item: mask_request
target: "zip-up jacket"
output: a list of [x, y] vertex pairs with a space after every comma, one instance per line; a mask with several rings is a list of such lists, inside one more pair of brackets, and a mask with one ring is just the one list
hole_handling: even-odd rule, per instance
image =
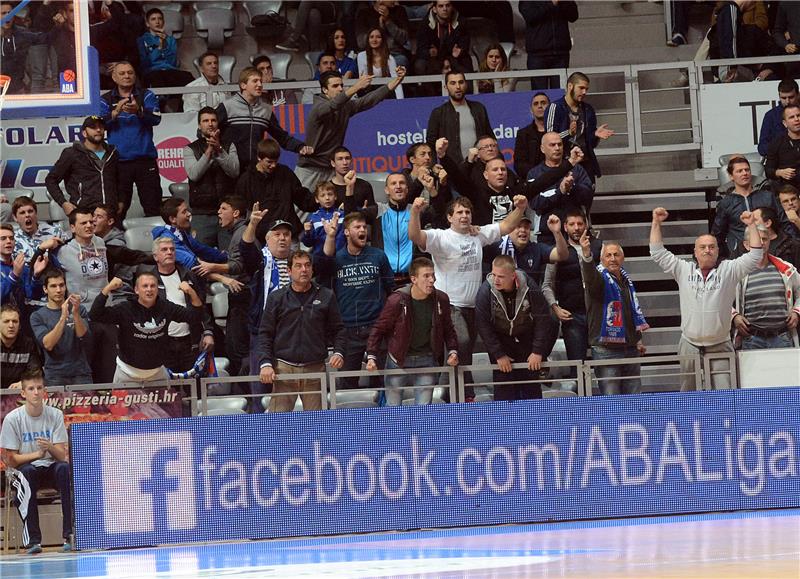
[[161, 237], [167, 237], [172, 239], [175, 245], [176, 261], [188, 269], [198, 265], [198, 259], [214, 263], [227, 263], [228, 259], [227, 254], [215, 248], [207, 246], [196, 240], [190, 233], [178, 230], [175, 226], [163, 225], [152, 228], [152, 235], [154, 240]]
[[[434, 152], [436, 140], [442, 137], [446, 137], [449, 143], [446, 157], [452, 159], [457, 164], [463, 162], [460, 132], [460, 116], [449, 99], [431, 111], [428, 121], [426, 136], [426, 142]], [[465, 99], [474, 120], [476, 137], [493, 134], [487, 111], [482, 103]], [[453, 173], [448, 170], [449, 175]], [[439, 160], [444, 165], [443, 160]]]
[[271, 281], [265, 288], [265, 259], [260, 246], [256, 243], [249, 243], [240, 238], [239, 246], [244, 272], [251, 277], [249, 283], [251, 297], [248, 318], [248, 329], [253, 336], [258, 334], [265, 303], [265, 291], [267, 296], [278, 289], [278, 284]]
[[[413, 320], [411, 288], [407, 286], [395, 291], [390, 295], [370, 333], [366, 348], [368, 359], [376, 360], [381, 343], [385, 338], [388, 342], [388, 353], [400, 368], [404, 366], [413, 331]], [[449, 297], [441, 290], [434, 290], [433, 296], [435, 300], [431, 329], [430, 344], [433, 357], [438, 364], [443, 364], [445, 359], [445, 346], [447, 349], [447, 357], [457, 352], [458, 342], [451, 316]]]
[[[775, 267], [779, 273], [784, 286], [784, 294], [788, 311], [796, 313], [800, 316], [800, 274], [795, 266], [771, 254], [767, 258]], [[747, 287], [749, 279], [749, 274], [739, 282], [737, 289], [735, 302], [732, 314], [734, 316], [739, 313], [745, 311], [746, 301]], [[789, 330], [795, 346], [798, 346], [798, 333], [796, 328]]]
[[324, 245], [327, 235], [325, 231], [323, 221], [330, 221], [333, 217], [334, 213], [340, 213], [338, 227], [335, 240], [336, 244], [336, 252], [345, 247], [346, 241], [342, 225], [344, 217], [348, 210], [341, 212], [334, 207], [328, 209], [320, 207], [308, 217], [307, 223], [311, 223], [311, 229], [308, 231], [304, 231], [300, 238], [300, 242], [304, 245], [312, 249], [313, 254], [319, 256], [323, 255], [323, 251]]
[[162, 40], [157, 36], [149, 31], [147, 31], [137, 39], [137, 47], [139, 52], [141, 69], [144, 74], [159, 70], [173, 70], [177, 69], [178, 58], [177, 43], [176, 38], [170, 35], [163, 39], [163, 48], [162, 45]]
[[[574, 314], [586, 314], [586, 308], [583, 290], [583, 282], [578, 252], [580, 248], [568, 243], [568, 257], [566, 261], [555, 264], [548, 264], [545, 269], [544, 279], [542, 283], [542, 290], [549, 307], [556, 304]], [[602, 244], [598, 239], [591, 239], [590, 244], [592, 256], [595, 263], [599, 263]]]
[[235, 144], [223, 145], [221, 151], [210, 159], [204, 154], [207, 147], [206, 139], [202, 137], [184, 147], [184, 164], [187, 172], [189, 187], [189, 203], [193, 213], [207, 215], [216, 215], [222, 198], [230, 193], [239, 174], [238, 158]]
[[514, 152], [514, 170], [521, 178], [525, 178], [533, 167], [544, 161], [544, 155], [541, 151], [541, 140], [544, 132], [539, 131], [535, 121], [518, 131], [515, 139]]
[[191, 305], [185, 308], [158, 297], [154, 305], [148, 308], [139, 303], [136, 298], [124, 301], [109, 307], [106, 304], [109, 297], [101, 292], [94, 301], [90, 311], [90, 320], [98, 322], [114, 323], [119, 327], [119, 358], [126, 364], [140, 370], [150, 370], [164, 365], [168, 350], [168, 327], [171, 321], [193, 324], [201, 318], [203, 307], [197, 308]]
[[796, 188], [800, 187], [800, 177], [796, 174], [794, 178], [788, 180], [780, 177], [776, 174], [776, 171], [783, 168], [793, 168], [797, 169], [800, 165], [800, 139], [792, 139], [788, 133], [784, 133], [772, 141], [769, 146], [765, 162], [765, 172], [767, 177], [776, 181], [781, 184], [791, 184]]
[[52, 199], [62, 206], [67, 200], [59, 184], [64, 182], [70, 203], [82, 209], [94, 209], [97, 205], [106, 203], [117, 204], [117, 168], [119, 157], [115, 145], [104, 144], [105, 153], [102, 159], [80, 142], [74, 142], [72, 146], [63, 150], [59, 158], [45, 179], [46, 188]]
[[[586, 150], [583, 151], [585, 156], [582, 164], [590, 176], [598, 177], [602, 176], [594, 150], [599, 142], [595, 134], [597, 127], [597, 119], [596, 114], [592, 106], [585, 102], [581, 102], [578, 106], [583, 109], [583, 117], [585, 121], [585, 134]], [[544, 114], [546, 132], [557, 132], [565, 143], [565, 156], [569, 154], [567, 149], [571, 148], [566, 143], [570, 137], [570, 116], [571, 110], [566, 101], [566, 97], [562, 97], [549, 105]]]
[[734, 302], [739, 281], [757, 269], [763, 255], [763, 248], [756, 248], [734, 260], [724, 260], [704, 278], [700, 269], [694, 261], [681, 260], [660, 244], [650, 243], [650, 255], [659, 267], [677, 281], [679, 290], [682, 335], [687, 341], [696, 346], [710, 346], [730, 341], [731, 307]]
[[113, 121], [111, 113], [119, 101], [124, 99], [120, 96], [117, 87], [101, 95], [100, 104], [100, 111], [105, 123], [108, 142], [116, 147], [118, 152], [120, 161], [128, 161], [143, 158], [157, 158], [157, 152], [153, 139], [153, 127], [161, 123], [161, 113], [156, 95], [147, 89], [135, 88], [131, 95], [139, 105], [138, 113], [131, 113], [121, 112]]
[[235, 143], [239, 161], [240, 171], [244, 171], [251, 163], [257, 160], [257, 146], [265, 132], [275, 139], [282, 148], [297, 153], [305, 144], [291, 136], [278, 122], [271, 106], [259, 99], [252, 106], [239, 92], [218, 106], [216, 110], [220, 129], [222, 134], [222, 144], [226, 146], [231, 143]]
[[753, 185], [753, 191], [747, 196], [740, 195], [733, 190], [717, 203], [714, 222], [710, 234], [716, 237], [722, 257], [730, 255], [736, 255], [745, 237], [746, 228], [739, 218], [744, 211], [751, 211], [761, 207], [768, 207], [773, 209], [778, 217], [781, 229], [789, 235], [793, 236], [795, 229], [787, 218], [783, 209], [770, 189], [768, 181], [764, 179], [761, 183]]
[[519, 10], [526, 24], [525, 35], [525, 45], [527, 54], [546, 55], [568, 54], [571, 49], [572, 42], [569, 29], [569, 22], [575, 22], [579, 16], [576, 2], [569, 0], [562, 0], [555, 5], [549, 0], [541, 1], [519, 1]]
[[471, 39], [469, 34], [460, 23], [457, 10], [453, 11], [451, 21], [447, 23], [440, 23], [432, 8], [421, 23], [418, 29], [416, 37], [416, 52], [417, 58], [426, 60], [430, 58], [429, 53], [431, 47], [436, 47], [438, 54], [438, 58], [453, 58], [453, 49], [457, 44], [462, 50], [461, 55], [455, 59], [458, 63], [461, 70], [472, 71], [472, 64], [470, 56], [470, 49]]
[[481, 285], [476, 298], [475, 315], [476, 328], [492, 359], [496, 360], [507, 354], [513, 343], [529, 344], [529, 352], [544, 356], [548, 349], [549, 312], [540, 289], [523, 271], [516, 270], [516, 288], [515, 311], [507, 312], [505, 300], [499, 291], [494, 288], [492, 274], [487, 275], [486, 281]]
[[[532, 208], [541, 218], [539, 223], [540, 227], [538, 233], [545, 241], [550, 242], [554, 239], [553, 235], [547, 227], [547, 221], [552, 214], [558, 215], [563, 224], [567, 212], [573, 209], [582, 209], [588, 216], [593, 201], [594, 193], [591, 180], [581, 164], [568, 168], [574, 179], [573, 187], [565, 194], [559, 189], [564, 178], [558, 180], [553, 187], [535, 197], [532, 203]], [[550, 177], [563, 171], [565, 162], [568, 166], [568, 161], [562, 161], [561, 166], [554, 168], [548, 166], [543, 162], [531, 169], [528, 175], [529, 181], [539, 181], [544, 174]]]
[[13, 271], [13, 263], [8, 263], [0, 262], [0, 304], [10, 303], [14, 304], [21, 310], [27, 301], [34, 300], [41, 300], [43, 296], [42, 285], [41, 280], [34, 279], [31, 273], [30, 265], [26, 262], [20, 277], [16, 276]]
[[770, 109], [764, 116], [759, 134], [758, 149], [759, 154], [763, 157], [767, 156], [770, 144], [778, 137], [786, 135], [786, 127], [782, 124], [783, 107], [779, 102], [778, 105]]
[[[641, 331], [637, 330], [633, 314], [633, 302], [631, 292], [623, 277], [621, 281], [613, 275], [609, 276], [618, 287], [622, 303], [622, 318], [625, 335], [625, 343], [605, 343], [600, 341], [603, 321], [607, 315], [605, 308], [605, 284], [603, 275], [598, 271], [594, 256], [588, 260], [580, 252], [579, 258], [584, 288], [584, 297], [586, 305], [589, 345], [610, 348], [634, 347], [642, 338]], [[683, 300], [681, 295], [681, 304], [683, 307]]]
[[331, 290], [313, 283], [306, 300], [303, 304], [289, 285], [272, 292], [267, 299], [266, 308], [259, 327], [259, 366], [268, 365], [274, 366], [280, 360], [293, 365], [302, 365], [324, 362], [327, 357], [329, 343], [332, 342], [334, 354], [345, 355], [345, 335], [337, 302]]

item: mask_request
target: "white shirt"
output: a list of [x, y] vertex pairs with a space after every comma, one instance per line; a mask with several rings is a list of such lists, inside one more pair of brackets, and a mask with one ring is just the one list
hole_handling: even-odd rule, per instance
[[[160, 275], [166, 291], [166, 296], [168, 301], [184, 307], [188, 306], [185, 293], [179, 289], [181, 281], [177, 270], [170, 275]], [[190, 328], [188, 323], [180, 322], [170, 322], [168, 329], [168, 336], [175, 338], [184, 337], [190, 334]]]
[[[384, 77], [388, 76], [395, 79], [397, 76], [396, 70], [397, 66], [396, 62], [393, 56], [390, 55], [387, 62], [388, 74], [380, 68], [373, 66], [372, 74], [376, 77]], [[367, 60], [366, 51], [361, 51], [356, 57], [359, 75], [364, 75], [368, 74]], [[396, 99], [404, 99], [404, 94], [402, 84], [395, 89], [395, 92]]]
[[478, 291], [482, 281], [482, 247], [500, 241], [501, 236], [499, 223], [481, 226], [478, 236], [459, 233], [452, 229], [440, 230], [434, 229], [426, 230], [426, 250], [431, 254], [435, 269], [436, 280], [435, 287], [449, 295], [451, 305], [473, 308]]
[[[208, 99], [206, 93], [187, 93], [182, 96], [184, 112], [196, 112], [205, 106], [209, 106], [215, 108], [231, 95], [225, 92], [211, 92]], [[216, 86], [209, 83], [205, 76], [201, 74], [198, 78], [186, 85], [188, 87], [195, 87]], [[225, 83], [220, 77], [217, 85], [224, 85]]]

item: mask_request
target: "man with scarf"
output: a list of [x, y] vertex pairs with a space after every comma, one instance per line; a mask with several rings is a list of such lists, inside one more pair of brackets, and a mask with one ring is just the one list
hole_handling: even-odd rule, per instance
[[[584, 285], [584, 295], [587, 306], [588, 330], [593, 360], [636, 358], [645, 354], [646, 350], [642, 342], [642, 332], [649, 327], [641, 310], [632, 281], [622, 266], [624, 262], [623, 248], [618, 244], [610, 242], [604, 244], [601, 251], [600, 265], [595, 266], [588, 230], [580, 237], [581, 255], [581, 267]], [[594, 367], [600, 390], [604, 395], [621, 394], [637, 394], [641, 385], [640, 367], [638, 363]]]
[[[240, 246], [241, 256], [246, 274], [251, 276], [250, 289], [252, 296], [249, 315], [250, 345], [249, 362], [250, 374], [254, 374], [259, 370], [258, 336], [262, 317], [269, 294], [277, 289], [289, 285], [290, 281], [288, 259], [291, 247], [293, 229], [287, 221], [274, 220], [269, 226], [266, 236], [266, 244], [260, 248], [256, 241], [256, 231], [261, 221], [267, 215], [267, 210], [261, 210], [257, 201], [253, 206], [248, 224], [242, 235]], [[250, 386], [252, 394], [266, 394], [268, 390], [266, 385], [259, 382], [252, 382]], [[264, 412], [260, 398], [251, 398], [250, 403], [251, 412]]]

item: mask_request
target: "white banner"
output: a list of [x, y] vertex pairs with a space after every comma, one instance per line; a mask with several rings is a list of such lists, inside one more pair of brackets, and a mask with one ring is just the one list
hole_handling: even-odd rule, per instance
[[748, 153], [757, 151], [758, 138], [763, 118], [766, 112], [778, 103], [777, 81], [722, 84], [701, 84], [699, 95], [702, 133], [703, 167], [719, 167], [719, 156], [733, 153]]
[[[84, 118], [64, 118], [12, 120], [4, 121], [0, 133], [2, 141], [2, 163], [0, 167], [0, 187], [5, 188], [19, 187], [35, 190], [36, 200], [42, 202], [46, 201], [45, 178], [64, 148], [80, 138], [80, 128]], [[183, 166], [183, 147], [197, 138], [197, 126], [196, 113], [164, 114], [161, 123], [154, 128], [154, 139], [158, 152], [158, 161], [164, 195], [168, 195], [168, 186], [174, 182], [186, 182], [186, 175]]]

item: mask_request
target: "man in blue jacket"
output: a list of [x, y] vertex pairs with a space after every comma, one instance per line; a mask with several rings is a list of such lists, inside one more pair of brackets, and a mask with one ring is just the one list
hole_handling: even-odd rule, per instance
[[188, 269], [195, 268], [199, 274], [205, 276], [211, 273], [228, 274], [227, 254], [215, 248], [203, 244], [195, 239], [191, 234], [191, 213], [185, 200], [173, 197], [166, 200], [161, 204], [160, 214], [166, 225], [157, 226], [152, 229], [153, 240], [163, 237], [167, 237], [173, 239], [175, 246], [176, 262]]
[[800, 104], [800, 93], [798, 89], [798, 84], [794, 79], [788, 78], [782, 80], [778, 85], [779, 103], [774, 107], [765, 113], [761, 126], [758, 145], [758, 152], [764, 157], [766, 157], [770, 144], [778, 137], [786, 134], [786, 128], [783, 122], [783, 109], [790, 104], [796, 105]]
[[564, 146], [571, 150], [573, 146], [578, 146], [584, 153], [583, 167], [589, 176], [593, 185], [601, 174], [600, 168], [594, 152], [599, 139], [605, 140], [616, 134], [605, 124], [598, 127], [596, 114], [592, 106], [585, 101], [589, 88], [589, 78], [581, 72], [574, 72], [568, 77], [565, 96], [551, 103], [545, 113], [545, 127], [547, 132], [556, 132], [564, 141]]
[[157, 162], [157, 152], [153, 139], [153, 127], [161, 123], [161, 115], [157, 97], [150, 90], [136, 88], [136, 74], [133, 67], [129, 62], [121, 61], [115, 65], [112, 75], [116, 88], [102, 95], [100, 101], [100, 110], [107, 132], [108, 143], [115, 146], [119, 155], [117, 192], [120, 208], [119, 216], [120, 222], [124, 219], [132, 200], [134, 182], [136, 184], [141, 204], [146, 216], [158, 216], [162, 194], [160, 178]]

